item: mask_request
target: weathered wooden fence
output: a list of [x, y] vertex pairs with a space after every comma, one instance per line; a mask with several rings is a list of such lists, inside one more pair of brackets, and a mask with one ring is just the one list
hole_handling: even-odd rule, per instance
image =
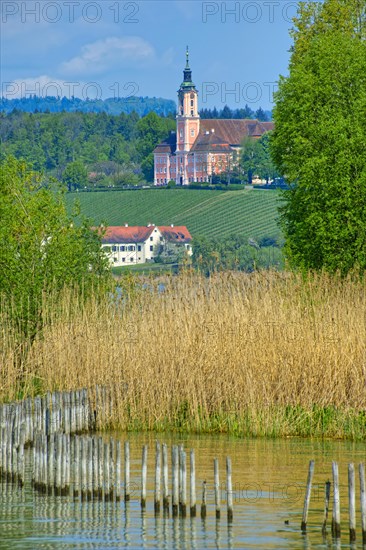
[[[41, 494], [59, 496], [71, 496], [82, 501], [100, 500], [117, 502], [123, 499], [127, 502], [131, 497], [130, 468], [130, 449], [128, 440], [124, 445], [124, 464], [122, 465], [121, 442], [112, 438], [107, 441], [95, 432], [112, 415], [113, 403], [111, 392], [106, 388], [97, 387], [95, 391], [84, 389], [78, 391], [49, 393], [45, 396], [0, 406], [0, 475], [3, 480], [23, 486], [25, 482], [25, 448], [31, 448], [31, 481], [33, 489]], [[161, 505], [165, 515], [171, 511], [172, 517], [186, 517], [188, 508], [187, 487], [187, 453], [182, 446], [173, 445], [170, 454], [167, 445], [156, 442], [155, 451], [154, 486], [154, 515], [160, 515]], [[190, 450], [189, 459], [190, 500], [189, 504], [190, 516], [195, 518], [197, 509], [196, 494], [195, 461], [194, 450]], [[141, 510], [146, 509], [148, 469], [147, 463], [148, 446], [142, 448], [140, 496]], [[232, 522], [233, 512], [231, 461], [228, 456], [226, 467], [226, 494], [228, 520]], [[214, 462], [215, 517], [220, 517], [219, 473], [217, 458]], [[207, 488], [204, 480], [202, 489], [201, 518], [207, 517]], [[169, 481], [169, 455], [171, 476]]]
[[[341, 535], [341, 509], [339, 479], [339, 471], [337, 462], [333, 461], [332, 466], [333, 490], [333, 500], [331, 530], [332, 536], [336, 539], [340, 539]], [[349, 538], [351, 543], [356, 542], [356, 480], [354, 464], [350, 463], [348, 466], [348, 503], [349, 529]], [[360, 499], [361, 533], [362, 542], [365, 547], [366, 543], [366, 501], [365, 470], [364, 463], [359, 463], [359, 473]], [[314, 473], [315, 464], [314, 460], [310, 460], [309, 467], [301, 526], [302, 533], [307, 531], [307, 527], [312, 485]], [[326, 536], [331, 493], [331, 483], [328, 479], [325, 483], [324, 510], [323, 522], [321, 527], [323, 536]]]

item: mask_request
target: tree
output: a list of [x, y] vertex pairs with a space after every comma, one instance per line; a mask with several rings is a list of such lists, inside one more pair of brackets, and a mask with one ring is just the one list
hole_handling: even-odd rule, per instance
[[62, 194], [50, 188], [49, 184], [45, 178], [29, 169], [25, 163], [9, 157], [0, 164], [0, 296], [2, 305], [8, 304], [8, 311], [11, 319], [23, 335], [32, 339], [42, 325], [42, 301], [47, 294], [53, 293], [56, 308], [57, 296], [65, 286], [80, 288], [85, 296], [96, 283], [108, 281], [109, 271], [107, 261], [102, 252], [100, 235], [90, 229], [90, 225], [87, 220], [78, 220], [76, 216], [69, 217], [66, 212]]
[[175, 129], [175, 122], [170, 119], [163, 119], [153, 112], [150, 113], [138, 121], [137, 126], [138, 140], [137, 145], [137, 149], [140, 155], [140, 158], [143, 159], [153, 152], [153, 150], [160, 141], [168, 135], [169, 131]]
[[286, 240], [285, 252], [291, 266], [302, 269], [325, 269], [331, 272], [339, 271], [344, 274], [355, 267], [366, 269], [366, 18], [366, 0], [325, 0], [324, 4], [308, 3], [300, 7], [293, 34], [294, 40], [288, 78], [281, 77], [274, 112], [275, 128], [271, 142], [273, 158], [279, 170], [292, 185], [290, 189], [284, 193], [286, 201], [281, 210], [281, 221]]
[[62, 177], [63, 181], [67, 186], [69, 191], [75, 190], [80, 188], [86, 186], [88, 182], [87, 170], [82, 161], [78, 160], [68, 164], [65, 169]]
[[260, 152], [258, 160], [258, 164], [256, 170], [257, 174], [261, 179], [265, 179], [267, 183], [277, 177], [279, 177], [279, 174], [275, 166], [271, 157], [270, 150], [270, 132], [264, 133], [258, 141], [260, 148]]
[[262, 159], [262, 151], [261, 144], [256, 140], [252, 138], [246, 137], [242, 143], [240, 163], [246, 177], [247, 183], [252, 183], [252, 177], [257, 171], [258, 166]]

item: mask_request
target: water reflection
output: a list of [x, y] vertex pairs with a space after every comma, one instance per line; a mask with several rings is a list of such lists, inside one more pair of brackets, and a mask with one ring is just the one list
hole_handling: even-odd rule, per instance
[[[173, 518], [162, 511], [159, 517], [154, 517], [153, 498], [153, 482], [154, 452], [149, 452], [147, 499], [146, 511], [142, 513], [140, 506], [141, 447], [148, 443], [151, 450], [155, 447], [155, 435], [141, 435], [129, 436], [131, 449], [131, 481], [136, 487], [129, 502], [82, 502], [71, 497], [53, 497], [36, 494], [30, 488], [29, 455], [27, 470], [28, 482], [23, 489], [9, 483], [0, 482], [0, 548], [25, 550], [37, 548], [64, 550], [86, 548], [100, 549], [119, 548], [195, 549], [208, 548], [225, 549], [229, 548], [304, 549], [360, 549], [360, 525], [357, 525], [358, 544], [348, 544], [347, 501], [347, 462], [359, 463], [365, 456], [365, 445], [361, 443], [321, 442], [294, 440], [243, 440], [224, 437], [165, 437], [160, 439], [170, 444], [183, 443], [187, 449], [196, 449], [196, 475], [197, 493], [200, 499], [203, 480], [207, 480], [207, 517], [202, 521], [199, 512], [201, 503], [197, 501], [197, 518]], [[337, 541], [332, 539], [329, 526], [325, 539], [321, 533], [324, 503], [324, 483], [331, 473], [331, 460], [337, 460], [339, 464], [341, 487], [342, 539]], [[299, 530], [308, 462], [311, 457], [315, 459], [314, 489], [311, 502], [307, 535], [302, 535]], [[226, 516], [225, 463], [227, 454], [231, 456], [233, 468], [234, 521], [228, 524]], [[213, 493], [213, 460], [216, 456], [219, 460], [221, 479], [221, 518], [216, 520]]]

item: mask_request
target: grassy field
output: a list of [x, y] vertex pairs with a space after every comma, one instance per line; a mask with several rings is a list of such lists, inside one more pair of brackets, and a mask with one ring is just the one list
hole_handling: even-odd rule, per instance
[[280, 194], [276, 191], [245, 189], [241, 191], [217, 191], [174, 189], [149, 189], [147, 190], [111, 192], [97, 192], [70, 194], [66, 196], [67, 205], [70, 209], [75, 200], [79, 201], [82, 213], [93, 219], [93, 223], [98, 224], [103, 222], [109, 225], [122, 225], [126, 222], [130, 225], [146, 225], [151, 222], [160, 225], [186, 225], [193, 236], [198, 235], [210, 237], [225, 237], [235, 234], [256, 238], [267, 236], [276, 236], [280, 234], [276, 219], [278, 217], [277, 208], [280, 203]]
[[166, 275], [158, 280], [146, 277], [144, 285], [130, 276], [120, 283], [122, 290], [113, 301], [91, 296], [86, 303], [68, 289], [58, 302], [51, 296], [45, 296], [42, 314], [44, 325], [33, 340], [19, 345], [16, 325], [6, 321], [6, 308], [0, 304], [0, 348], [2, 352], [2, 367], [0, 371], [0, 399], [12, 400], [20, 394], [105, 385], [113, 389], [115, 410], [106, 427], [139, 430], [227, 433], [240, 436], [305, 436], [362, 439], [366, 437], [365, 350], [364, 346], [366, 298], [364, 283], [356, 278], [343, 280], [323, 274], [310, 276], [305, 281], [295, 274], [268, 272], [248, 274], [227, 272], [206, 278], [188, 271], [176, 277]]

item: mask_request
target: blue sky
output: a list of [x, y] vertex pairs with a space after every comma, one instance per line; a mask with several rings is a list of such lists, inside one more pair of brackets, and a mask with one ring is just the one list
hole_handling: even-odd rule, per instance
[[268, 0], [236, 2], [185, 0], [172, 1], [66, 0], [1, 0], [1, 79], [2, 95], [10, 99], [31, 93], [85, 97], [108, 97], [133, 95], [176, 99], [176, 92], [182, 80], [186, 43], [189, 47], [193, 79], [200, 93], [200, 107], [222, 107], [227, 104], [234, 108], [244, 106], [272, 108], [272, 93], [280, 74], [286, 74], [289, 58], [291, 18], [295, 15], [297, 2], [283, 0]]

